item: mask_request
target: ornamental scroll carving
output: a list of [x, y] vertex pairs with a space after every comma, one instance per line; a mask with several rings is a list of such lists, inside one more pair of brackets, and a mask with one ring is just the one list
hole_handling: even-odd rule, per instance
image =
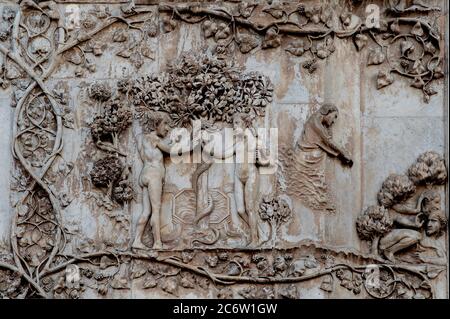
[[[349, 114], [349, 103], [312, 97], [305, 110], [280, 100], [280, 72], [269, 72], [270, 54], [276, 54], [300, 74], [306, 88], [327, 75], [320, 73], [345, 52], [363, 57], [363, 68], [378, 70], [367, 90], [387, 90], [400, 83], [420, 96], [419, 103], [433, 105], [442, 85], [444, 53], [439, 21], [444, 15], [440, 6], [394, 1], [379, 2], [379, 20], [368, 20], [364, 1], [336, 1], [331, 4], [308, 1], [216, 1], [146, 4], [131, 0], [110, 5], [25, 0], [0, 3], [0, 83], [12, 109], [10, 200], [11, 228], [6, 241], [0, 241], [0, 297], [5, 298], [71, 298], [128, 297], [131, 290], [140, 296], [225, 298], [308, 298], [315, 290], [321, 298], [441, 298], [447, 267], [447, 248], [443, 242], [448, 227], [443, 189], [447, 182], [447, 169], [442, 150], [422, 153], [403, 175], [391, 174], [381, 183], [375, 205], [360, 204], [361, 211], [346, 211], [344, 202], [335, 196], [340, 179], [353, 179], [364, 168], [353, 137], [361, 133]], [[275, 143], [264, 129], [277, 121], [282, 137]], [[267, 61], [259, 65], [250, 59], [258, 55]], [[283, 122], [283, 106], [293, 108]], [[231, 144], [223, 144], [231, 130]]]

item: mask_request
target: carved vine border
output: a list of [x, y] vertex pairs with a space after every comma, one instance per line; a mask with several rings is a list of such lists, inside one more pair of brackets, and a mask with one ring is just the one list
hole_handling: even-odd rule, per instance
[[[125, 24], [129, 30], [135, 29], [152, 37], [160, 32], [159, 22], [152, 17], [154, 10], [134, 5], [133, 1], [121, 6], [119, 14], [112, 14], [104, 8], [96, 13], [96, 23], [87, 17], [83, 22], [88, 31], [80, 34], [67, 32], [58, 5], [52, 0], [39, 5], [31, 1], [22, 1], [20, 8], [14, 7], [4, 7], [2, 21], [0, 51], [5, 57], [1, 70], [3, 88], [7, 87], [10, 81], [20, 78], [23, 71], [30, 80], [28, 86], [16, 89], [15, 96], [17, 100], [12, 147], [13, 155], [32, 179], [19, 202], [24, 203], [34, 197], [37, 187], [44, 191], [51, 205], [53, 217], [43, 217], [44, 223], [54, 225], [48, 232], [51, 236], [45, 255], [32, 270], [18, 248], [19, 220], [23, 214], [18, 208], [15, 212], [11, 234], [11, 244], [15, 265], [0, 261], [0, 266], [17, 273], [32, 285], [41, 297], [50, 297], [43, 287], [42, 280], [47, 276], [61, 270], [67, 265], [104, 255], [115, 256], [124, 253], [102, 252], [74, 257], [65, 263], [52, 267], [56, 258], [62, 250], [65, 243], [65, 231], [60, 222], [61, 201], [53, 192], [45, 177], [63, 147], [62, 132], [66, 119], [62, 111], [62, 100], [46, 86], [46, 82], [65, 59], [90, 71], [96, 69], [86, 58], [87, 50], [81, 46], [112, 25], [118, 23]], [[378, 89], [393, 83], [392, 71], [413, 79], [412, 86], [422, 89], [426, 100], [435, 92], [430, 85], [433, 80], [443, 76], [440, 56], [438, 31], [425, 21], [416, 18], [402, 17], [382, 19], [380, 28], [367, 28], [361, 18], [347, 11], [336, 18], [328, 7], [301, 5], [289, 12], [276, 5], [263, 7], [256, 3], [241, 2], [233, 13], [215, 6], [161, 5], [157, 7], [161, 16], [161, 31], [172, 32], [180, 21], [191, 24], [201, 23], [206, 38], [213, 37], [217, 45], [215, 50], [218, 55], [226, 55], [234, 43], [242, 53], [248, 53], [258, 47], [262, 49], [276, 48], [282, 45], [282, 36], [300, 37], [304, 41], [294, 41], [286, 48], [287, 52], [300, 57], [308, 51], [312, 58], [304, 63], [303, 67], [312, 73], [317, 67], [317, 60], [327, 58], [334, 50], [334, 38], [352, 38], [358, 50], [364, 48], [370, 38], [380, 47], [369, 54], [369, 64], [380, 64], [387, 61], [389, 68], [379, 73], [377, 81]], [[126, 253], [130, 258], [147, 259], [189, 270], [223, 284], [238, 282], [269, 283], [282, 282], [297, 282], [325, 275], [343, 268], [357, 270], [346, 264], [307, 276], [286, 278], [261, 278], [228, 276], [213, 274], [201, 267], [188, 265], [172, 258], [161, 259], [156, 256], [148, 256]], [[40, 138], [40, 147], [47, 151], [42, 162], [31, 161], [21, 144], [23, 135], [30, 132]], [[131, 49], [118, 55], [132, 60], [136, 67], [142, 66], [142, 57], [152, 57], [138, 41]], [[390, 45], [400, 39], [400, 67], [392, 66], [388, 58]], [[260, 25], [251, 21], [252, 15], [258, 11], [273, 19], [266, 24]], [[33, 109], [38, 107], [34, 103], [38, 98], [44, 107], [47, 118], [36, 118]], [[65, 56], [71, 50], [80, 53], [83, 61], [79, 63]], [[410, 10], [429, 12], [437, 8], [417, 7]], [[399, 10], [391, 6], [391, 10], [398, 14], [408, 14], [409, 10]], [[90, 51], [99, 56], [102, 49], [94, 46]], [[11, 69], [22, 70], [18, 75], [7, 75]], [[412, 55], [416, 47], [423, 50], [418, 57]], [[47, 35], [50, 25], [56, 37]], [[406, 269], [420, 277], [424, 275], [411, 269]], [[142, 21], [136, 18], [151, 14]], [[408, 31], [403, 33], [402, 26], [408, 26]], [[37, 222], [33, 222], [33, 228], [39, 229]], [[24, 123], [17, 122], [19, 118], [26, 119]], [[336, 19], [341, 27], [335, 28]], [[291, 20], [296, 15], [300, 20]], [[22, 37], [26, 33], [25, 44]], [[428, 60], [422, 60], [427, 54]]]

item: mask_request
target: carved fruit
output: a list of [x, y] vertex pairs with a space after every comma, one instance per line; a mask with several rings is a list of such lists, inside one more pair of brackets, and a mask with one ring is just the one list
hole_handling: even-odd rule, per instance
[[275, 48], [280, 46], [281, 44], [281, 39], [278, 34], [278, 30], [274, 27], [273, 27], [268, 30], [267, 31], [264, 40], [262, 44], [262, 48], [264, 49], [271, 48]]
[[310, 49], [310, 45], [308, 41], [308, 44], [301, 40], [293, 42], [286, 47], [286, 51], [296, 56], [300, 56], [304, 54], [304, 52]]
[[217, 24], [214, 22], [210, 20], [207, 20], [203, 23], [202, 27], [206, 38], [209, 38], [215, 35], [218, 29]]
[[224, 23], [220, 23], [218, 27], [218, 30], [215, 35], [215, 40], [218, 41], [223, 39], [227, 39], [231, 34], [231, 30], [229, 26], [228, 26]]
[[312, 7], [306, 7], [305, 10], [305, 16], [310, 19], [310, 21], [316, 24], [320, 22], [320, 15], [321, 7], [319, 6], [314, 6]]
[[320, 19], [325, 25], [330, 26], [329, 23], [331, 22], [332, 16], [332, 11], [330, 7], [328, 6], [324, 7], [323, 7], [320, 15]]
[[390, 72], [391, 71], [379, 71], [377, 78], [377, 89], [380, 89], [389, 85], [393, 83], [394, 79]]

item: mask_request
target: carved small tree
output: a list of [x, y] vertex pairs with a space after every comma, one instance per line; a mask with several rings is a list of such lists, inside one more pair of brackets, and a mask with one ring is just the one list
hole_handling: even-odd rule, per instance
[[385, 207], [381, 206], [369, 206], [357, 219], [356, 224], [357, 232], [360, 238], [364, 240], [371, 241], [371, 253], [378, 256], [378, 245], [380, 237], [390, 231], [393, 225], [393, 221], [388, 211]]
[[420, 155], [417, 160], [408, 170], [408, 175], [412, 182], [416, 185], [427, 185], [427, 186], [444, 184], [447, 179], [447, 172], [444, 158], [439, 154], [433, 151], [429, 151]]
[[120, 177], [122, 173], [123, 167], [121, 162], [118, 157], [114, 156], [109, 156], [95, 162], [94, 166], [90, 173], [91, 180], [93, 184], [97, 187], [103, 188], [107, 187], [108, 191], [107, 192], [108, 197], [111, 198], [112, 194], [112, 189], [114, 184]]
[[280, 196], [276, 198], [270, 196], [263, 198], [259, 208], [259, 215], [262, 220], [268, 222], [270, 226], [270, 234], [269, 239], [273, 245], [275, 244], [276, 236], [279, 231], [280, 226], [285, 222], [291, 217], [291, 209], [286, 199], [285, 199]]
[[124, 156], [124, 154], [119, 151], [119, 134], [125, 130], [132, 122], [132, 113], [130, 108], [126, 105], [118, 101], [111, 101], [105, 105], [103, 111], [98, 115], [94, 119], [90, 126], [92, 135], [97, 147], [109, 153], [117, 153]]

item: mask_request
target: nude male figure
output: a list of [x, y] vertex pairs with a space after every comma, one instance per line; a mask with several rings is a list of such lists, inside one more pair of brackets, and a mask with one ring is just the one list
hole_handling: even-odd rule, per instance
[[[142, 240], [145, 228], [149, 218], [154, 242], [153, 249], [162, 249], [161, 232], [161, 209], [162, 193], [165, 175], [164, 155], [179, 155], [177, 151], [173, 147], [173, 141], [169, 142], [166, 138], [169, 131], [169, 125], [166, 116], [161, 114], [153, 116], [152, 120], [153, 124], [150, 133], [146, 133], [141, 135], [138, 141], [138, 149], [141, 159], [144, 164], [139, 177], [139, 184], [143, 189], [143, 209], [137, 225], [136, 234], [132, 247], [136, 249], [149, 249], [143, 244]], [[192, 147], [185, 150], [190, 151]]]

